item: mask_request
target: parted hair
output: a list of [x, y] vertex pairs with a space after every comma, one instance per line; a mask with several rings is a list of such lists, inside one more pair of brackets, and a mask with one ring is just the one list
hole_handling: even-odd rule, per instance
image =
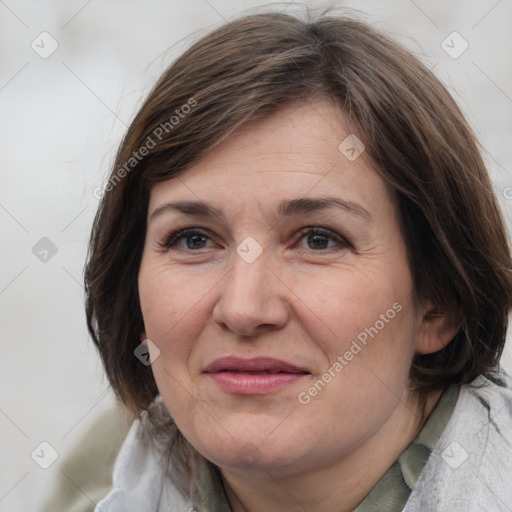
[[[407, 249], [417, 304], [429, 301], [439, 313], [447, 316], [460, 326], [456, 335], [446, 347], [432, 354], [416, 354], [410, 370], [411, 385], [423, 396], [451, 385], [472, 383], [479, 375], [500, 382], [497, 373], [506, 335], [507, 320], [512, 298], [511, 260], [506, 229], [476, 138], [452, 96], [428, 68], [403, 47], [367, 23], [350, 16], [268, 13], [247, 15], [213, 30], [188, 49], [164, 72], [131, 123], [121, 143], [92, 227], [85, 277], [87, 324], [117, 399], [138, 416], [143, 413], [157, 420], [152, 408], [158, 391], [150, 366], [144, 366], [134, 354], [144, 328], [137, 283], [144, 243], [150, 190], [153, 184], [177, 177], [244, 123], [266, 116], [290, 104], [327, 97], [341, 110], [366, 148], [366, 154], [385, 183], [394, 202]], [[171, 445], [184, 466], [192, 450], [168, 417], [167, 432], [174, 432]]]

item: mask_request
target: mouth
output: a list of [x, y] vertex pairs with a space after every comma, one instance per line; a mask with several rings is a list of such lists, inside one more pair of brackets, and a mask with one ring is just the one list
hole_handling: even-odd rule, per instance
[[225, 357], [216, 360], [205, 368], [204, 373], [211, 377], [221, 389], [230, 393], [247, 395], [256, 394], [265, 394], [279, 389], [294, 383], [310, 374], [306, 369], [278, 359], [260, 357], [260, 358], [245, 359], [236, 357]]

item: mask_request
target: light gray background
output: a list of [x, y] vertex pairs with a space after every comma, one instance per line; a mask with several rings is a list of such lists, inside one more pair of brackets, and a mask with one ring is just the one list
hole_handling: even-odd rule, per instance
[[[98, 202], [92, 192], [103, 182], [125, 129], [151, 86], [170, 61], [207, 30], [249, 8], [264, 5], [259, 1], [199, 0], [152, 1], [118, 0], [28, 1], [0, 0], [0, 141], [1, 153], [0, 224], [1, 228], [0, 301], [2, 348], [0, 379], [0, 511], [36, 511], [59, 470], [59, 463], [99, 414], [113, 403], [98, 357], [86, 331], [83, 304], [82, 274], [89, 228]], [[428, 63], [456, 97], [481, 141], [484, 154], [509, 225], [511, 218], [511, 172], [512, 151], [510, 142], [512, 105], [511, 68], [511, 1], [376, 0], [337, 3], [363, 11], [367, 20], [389, 31]], [[55, 464], [43, 471], [29, 455], [42, 441], [47, 441], [61, 454]], [[43, 30], [49, 32], [60, 46], [51, 56], [43, 60], [30, 46]], [[440, 47], [443, 40], [455, 30], [469, 43], [469, 48], [455, 60]], [[59, 251], [44, 264], [31, 251], [43, 236], [49, 238]], [[505, 366], [512, 367], [511, 350], [507, 349]]]

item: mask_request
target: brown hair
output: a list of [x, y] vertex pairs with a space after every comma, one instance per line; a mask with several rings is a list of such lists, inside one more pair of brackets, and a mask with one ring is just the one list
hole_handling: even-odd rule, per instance
[[331, 98], [346, 115], [394, 199], [409, 257], [417, 301], [431, 301], [439, 311], [453, 319], [461, 327], [447, 347], [430, 355], [416, 355], [410, 373], [412, 383], [422, 396], [450, 385], [468, 383], [482, 375], [499, 382], [496, 373], [504, 343], [512, 294], [511, 261], [505, 228], [475, 137], [454, 100], [436, 77], [409, 52], [363, 22], [346, 17], [322, 16], [304, 21], [292, 15], [269, 13], [247, 16], [227, 24], [204, 37], [174, 62], [159, 80], [131, 124], [119, 148], [110, 179], [94, 221], [85, 276], [88, 326], [116, 395], [135, 415], [149, 408], [158, 393], [152, 371], [133, 355], [144, 327], [138, 298], [137, 279], [144, 243], [149, 193], [153, 184], [176, 177], [237, 128], [257, 116], [265, 116], [295, 101], [308, 101], [317, 97]]

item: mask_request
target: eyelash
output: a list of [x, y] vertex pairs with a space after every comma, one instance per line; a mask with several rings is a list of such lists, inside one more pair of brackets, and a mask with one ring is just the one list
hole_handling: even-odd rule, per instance
[[[352, 247], [345, 238], [330, 230], [323, 228], [308, 226], [300, 230], [300, 234], [299, 241], [307, 235], [320, 235], [325, 237], [338, 243], [338, 248], [331, 248], [315, 250], [311, 249], [314, 252], [330, 252], [334, 250], [342, 250]], [[209, 235], [203, 230], [196, 228], [187, 228], [175, 231], [168, 234], [161, 245], [163, 250], [167, 251], [171, 250], [181, 238], [186, 238], [195, 235], [199, 235], [203, 237], [211, 239]], [[199, 252], [202, 248], [195, 251], [192, 249], [184, 249], [190, 252]]]

